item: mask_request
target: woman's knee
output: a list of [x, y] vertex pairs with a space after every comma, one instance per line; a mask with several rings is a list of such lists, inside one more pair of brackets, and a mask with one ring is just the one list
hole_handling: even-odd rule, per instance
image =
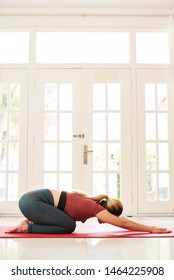
[[24, 208], [27, 206], [27, 196], [26, 198], [27, 194], [25, 194], [23, 195], [22, 196], [19, 200], [18, 205], [19, 205], [19, 209], [20, 209], [22, 213], [23, 209]]
[[67, 228], [66, 233], [71, 233], [75, 230], [76, 226], [76, 221], [75, 220], [71, 220], [68, 224]]
[[25, 193], [24, 196], [23, 194], [19, 200], [18, 205], [20, 210], [25, 217], [27, 213], [30, 212], [31, 208], [32, 210], [31, 200], [30, 195], [31, 197], [30, 192], [27, 192], [29, 193]]

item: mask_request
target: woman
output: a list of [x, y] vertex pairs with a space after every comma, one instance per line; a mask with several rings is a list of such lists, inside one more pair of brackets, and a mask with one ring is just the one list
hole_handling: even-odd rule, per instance
[[11, 228], [6, 232], [11, 233], [15, 232], [38, 233], [53, 233], [51, 234], [60, 233], [64, 234], [67, 233], [72, 233], [76, 227], [76, 221], [84, 222], [91, 217], [97, 217], [99, 223], [106, 223], [129, 230], [136, 231], [140, 231], [154, 233], [164, 233], [171, 232], [164, 228], [153, 227], [137, 223], [127, 219], [119, 217], [123, 211], [123, 207], [121, 201], [117, 199], [111, 199], [106, 195], [92, 196], [88, 196], [79, 192], [67, 192], [49, 189], [39, 189], [24, 194], [19, 201], [19, 207], [22, 213], [27, 219], [24, 220], [16, 226]]

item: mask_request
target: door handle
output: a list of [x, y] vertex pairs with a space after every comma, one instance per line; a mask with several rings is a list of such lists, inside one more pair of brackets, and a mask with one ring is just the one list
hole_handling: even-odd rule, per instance
[[73, 135], [73, 138], [84, 138], [85, 135], [83, 134], [77, 134]]
[[84, 157], [83, 164], [87, 165], [88, 163], [88, 153], [93, 153], [93, 150], [88, 150], [88, 146], [86, 145], [84, 145]]

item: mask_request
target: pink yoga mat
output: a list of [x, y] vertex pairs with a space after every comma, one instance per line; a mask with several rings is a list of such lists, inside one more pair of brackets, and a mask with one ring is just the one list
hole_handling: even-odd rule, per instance
[[76, 229], [73, 233], [69, 234], [44, 234], [24, 233], [5, 233], [6, 229], [10, 228], [6, 226], [0, 226], [0, 238], [165, 238], [170, 238], [174, 237], [174, 228], [171, 233], [155, 234], [148, 233], [142, 232], [131, 231], [123, 230], [117, 230], [111, 231], [107, 229], [103, 228], [102, 227], [100, 231], [98, 228], [94, 228], [80, 227]]

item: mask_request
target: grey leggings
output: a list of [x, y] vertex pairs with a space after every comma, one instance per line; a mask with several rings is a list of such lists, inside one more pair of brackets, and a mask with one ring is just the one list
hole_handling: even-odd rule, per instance
[[51, 234], [60, 233], [71, 233], [75, 230], [76, 222], [72, 218], [62, 211], [54, 206], [54, 202], [52, 194], [50, 190], [46, 189], [41, 189], [25, 193], [19, 200], [19, 207], [23, 215], [28, 219], [34, 223], [28, 225], [28, 232], [33, 233], [53, 233]]

